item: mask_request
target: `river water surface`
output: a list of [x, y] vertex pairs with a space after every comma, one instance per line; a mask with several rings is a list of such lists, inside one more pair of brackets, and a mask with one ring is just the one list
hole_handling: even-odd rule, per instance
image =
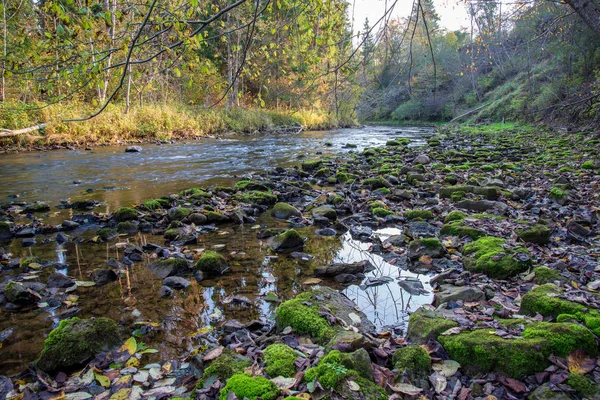
[[[208, 340], [215, 340], [214, 327], [224, 320], [235, 319], [243, 323], [255, 320], [272, 321], [277, 300], [287, 300], [308, 287], [303, 283], [311, 276], [307, 264], [315, 266], [335, 262], [370, 261], [377, 269], [367, 275], [370, 279], [390, 277], [390, 281], [375, 286], [357, 285], [341, 287], [380, 329], [400, 329], [406, 325], [407, 312], [432, 301], [428, 277], [410, 273], [388, 263], [381, 257], [370, 252], [371, 243], [353, 240], [348, 233], [334, 238], [315, 235], [312, 227], [300, 231], [308, 238], [304, 251], [315, 258], [309, 262], [283, 255], [274, 256], [267, 250], [266, 243], [256, 238], [257, 226], [286, 227], [285, 223], [263, 215], [255, 226], [239, 225], [220, 226], [218, 230], [201, 236], [194, 248], [215, 248], [225, 253], [230, 261], [231, 271], [222, 277], [191, 284], [185, 291], [176, 291], [172, 298], [163, 298], [157, 295], [162, 281], [145, 267], [152, 259], [128, 265], [119, 280], [104, 286], [80, 286], [60, 302], [44, 301], [32, 309], [16, 311], [0, 308], [0, 374], [16, 374], [37, 357], [50, 330], [63, 318], [74, 315], [81, 317], [104, 316], [141, 329], [154, 327], [140, 339], [160, 352], [149, 357], [149, 361], [180, 356]], [[42, 217], [50, 221], [68, 217], [69, 211], [56, 209], [62, 200], [91, 198], [103, 202], [107, 211], [192, 187], [233, 182], [240, 175], [265, 172], [274, 167], [295, 165], [318, 154], [333, 155], [384, 144], [388, 140], [401, 137], [411, 138], [413, 145], [420, 145], [432, 130], [423, 128], [362, 127], [362, 128], [269, 137], [231, 137], [157, 146], [144, 144], [142, 153], [124, 153], [124, 147], [100, 147], [90, 151], [77, 150], [5, 155], [0, 157], [0, 202], [44, 200], [52, 206], [52, 211]], [[97, 268], [105, 268], [109, 259], [122, 259], [122, 244], [127, 242], [142, 245], [147, 243], [164, 244], [163, 237], [139, 234], [108, 243], [90, 243], [93, 231], [78, 230], [70, 233], [72, 240], [60, 246], [52, 236], [37, 239], [38, 245], [24, 249], [18, 239], [2, 247], [14, 257], [39, 256], [42, 260], [65, 265], [55, 269], [80, 281], [90, 281], [90, 273]], [[38, 272], [22, 274], [18, 270], [1, 273], [0, 283], [12, 279], [44, 283], [55, 268], [50, 267]], [[427, 293], [412, 296], [398, 285], [398, 279], [420, 279]], [[374, 233], [382, 238], [401, 232], [393, 227]], [[358, 148], [344, 148], [347, 143], [355, 144]]]

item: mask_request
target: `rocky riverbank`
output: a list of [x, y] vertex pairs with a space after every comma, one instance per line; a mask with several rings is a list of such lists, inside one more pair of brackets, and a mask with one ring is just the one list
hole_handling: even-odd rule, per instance
[[[48, 240], [77, 240], [66, 233], [87, 227], [95, 233], [87, 240], [121, 249], [120, 257], [95, 270], [87, 282], [53, 272], [44, 283], [30, 277], [59, 265], [34, 258], [16, 258], [3, 249], [1, 302], [11, 313], [55, 303], [62, 307], [85, 285], [108, 285], [125, 276], [127, 266], [140, 262], [164, 281], [158, 294], [167, 297], [190, 286], [191, 282], [230, 278], [232, 255], [218, 249], [204, 250], [195, 246], [201, 236], [237, 224], [253, 225], [264, 212], [287, 224], [285, 229], [261, 226], [256, 238], [265, 241], [271, 253], [287, 258], [309, 260], [297, 269], [307, 289], [290, 299], [271, 298], [278, 303], [274, 317], [242, 323], [231, 319], [222, 321], [213, 340], [172, 360], [146, 364], [146, 355], [155, 352], [142, 341], [159, 327], [145, 320], [130, 321], [130, 327], [108, 319], [69, 319], [69, 312], [60, 312], [62, 323], [49, 335], [39, 359], [20, 375], [0, 379], [0, 395], [16, 398], [122, 399], [129, 398], [181, 398], [218, 399], [337, 398], [541, 399], [594, 398], [600, 396], [598, 357], [600, 267], [598, 138], [586, 133], [561, 133], [519, 128], [508, 131], [490, 131], [483, 128], [443, 129], [422, 148], [412, 149], [402, 140], [389, 141], [386, 146], [335, 158], [310, 160], [295, 168], [280, 168], [239, 182], [233, 187], [195, 188], [106, 214], [94, 212], [95, 202], [72, 202], [73, 217], [59, 225], [48, 225], [37, 219], [24, 225], [21, 215], [49, 212], [45, 203], [3, 205], [0, 214], [0, 239], [31, 247]], [[371, 244], [370, 251], [400, 269], [430, 276], [435, 295], [433, 303], [411, 314], [407, 331], [379, 329], [336, 288], [362, 281], [372, 267], [368, 262], [318, 265], [304, 249], [306, 228], [325, 238], [347, 232], [355, 239]], [[127, 245], [115, 239], [133, 236], [140, 232], [161, 236], [160, 244]], [[398, 282], [409, 294], [424, 291], [422, 281], [405, 279]], [[380, 240], [372, 231], [384, 227], [399, 228], [399, 234]], [[229, 302], [246, 303], [244, 296], [233, 296]]]

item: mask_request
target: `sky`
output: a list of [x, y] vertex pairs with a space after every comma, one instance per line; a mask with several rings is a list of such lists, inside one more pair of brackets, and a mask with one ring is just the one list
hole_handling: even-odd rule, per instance
[[[469, 22], [464, 0], [433, 0], [437, 12], [441, 19], [440, 23], [441, 27], [452, 31], [469, 26]], [[366, 17], [368, 17], [371, 26], [385, 14], [386, 0], [347, 0], [350, 4], [350, 17], [352, 17], [352, 8], [354, 3], [354, 31], [361, 31]], [[405, 17], [409, 16], [413, 4], [413, 0], [398, 0], [391, 17]], [[387, 0], [388, 7], [395, 0]]]

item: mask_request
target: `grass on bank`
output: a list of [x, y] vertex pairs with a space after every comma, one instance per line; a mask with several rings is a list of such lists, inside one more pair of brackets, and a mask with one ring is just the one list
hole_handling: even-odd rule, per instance
[[335, 117], [324, 111], [303, 110], [291, 113], [260, 109], [206, 109], [175, 104], [155, 104], [132, 108], [128, 114], [123, 113], [123, 104], [111, 104], [102, 113], [92, 120], [65, 123], [59, 121], [84, 117], [95, 111], [90, 105], [77, 103], [70, 103], [34, 110], [28, 109], [22, 104], [3, 104], [0, 108], [0, 129], [19, 129], [42, 123], [49, 124], [41, 135], [36, 133], [0, 139], [0, 147], [18, 146], [23, 147], [51, 145], [111, 144], [147, 140], [165, 140], [200, 137], [221, 134], [226, 132], [249, 133], [283, 127], [302, 125], [306, 130], [325, 129], [345, 125], [354, 125], [354, 120], [338, 121]]

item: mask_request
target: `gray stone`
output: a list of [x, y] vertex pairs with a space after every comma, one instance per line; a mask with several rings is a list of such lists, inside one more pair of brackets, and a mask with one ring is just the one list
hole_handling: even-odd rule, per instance
[[208, 219], [207, 219], [206, 215], [199, 213], [191, 213], [187, 218], [188, 221], [196, 225], [202, 225], [206, 223]]
[[337, 218], [337, 213], [336, 211], [333, 207], [325, 205], [316, 208], [312, 210], [312, 214], [314, 218], [326, 218], [331, 221], [335, 221]]
[[544, 384], [535, 389], [527, 398], [529, 400], [568, 400], [572, 398], [569, 395], [556, 386], [551, 383], [544, 383]]
[[65, 288], [73, 286], [76, 283], [73, 279], [60, 273], [53, 273], [48, 277], [47, 286], [49, 288]]
[[117, 280], [117, 274], [113, 270], [107, 269], [97, 269], [92, 272], [92, 279], [97, 285], [101, 286]]
[[422, 164], [425, 165], [430, 163], [431, 162], [430, 158], [426, 155], [425, 154], [421, 154], [414, 159], [414, 162], [418, 164]]
[[442, 284], [439, 291], [435, 296], [434, 303], [435, 307], [451, 301], [457, 301], [461, 300], [465, 302], [475, 302], [484, 300], [485, 296], [484, 292], [478, 288], [470, 286], [456, 286], [448, 284]]
[[327, 277], [331, 277], [342, 274], [353, 274], [369, 272], [375, 269], [373, 265], [367, 260], [364, 260], [359, 262], [353, 263], [336, 263], [326, 266], [320, 266], [314, 269], [314, 273], [316, 276]]
[[162, 285], [158, 292], [158, 294], [162, 297], [170, 297], [173, 293], [173, 289], [170, 288], [170, 287]]
[[409, 257], [411, 259], [418, 259], [423, 256], [428, 256], [433, 258], [437, 258], [441, 257], [445, 254], [445, 250], [441, 242], [434, 238], [429, 238], [425, 240], [420, 239], [414, 240], [408, 245]]
[[427, 222], [423, 221], [411, 221], [405, 228], [404, 233], [414, 239], [421, 238], [436, 237], [439, 233], [439, 228]]
[[324, 228], [316, 231], [314, 232], [317, 234], [323, 236], [334, 236], [338, 233], [337, 232], [335, 229], [331, 228]]
[[80, 224], [74, 221], [68, 220], [66, 220], [62, 222], [61, 226], [67, 231], [73, 230], [80, 226]]
[[190, 283], [189, 281], [181, 277], [171, 276], [172, 277], [168, 277], [163, 280], [163, 285], [169, 287], [173, 289], [180, 290], [184, 289], [191, 284]]
[[372, 346], [372, 343], [363, 335], [357, 332], [350, 330], [348, 331], [344, 330], [337, 333], [329, 343], [326, 347], [326, 351], [334, 350], [338, 350], [342, 352], [352, 352], [362, 348], [368, 348]]
[[29, 305], [37, 303], [42, 297], [36, 292], [26, 287], [21, 283], [17, 282], [9, 282], [4, 289], [4, 294], [8, 302], [18, 305]]
[[190, 270], [188, 263], [185, 259], [177, 258], [169, 258], [171, 259], [162, 260], [152, 263], [148, 265], [148, 269], [149, 269], [158, 276], [164, 279], [169, 276], [182, 275], [191, 271]]
[[412, 295], [420, 295], [428, 292], [424, 288], [423, 284], [420, 280], [412, 278], [408, 278], [398, 282], [399, 286], [403, 289], [408, 293]]
[[140, 146], [127, 146], [125, 150], [126, 153], [138, 153], [142, 151], [142, 147]]
[[456, 206], [459, 208], [481, 212], [485, 212], [491, 210], [495, 210], [503, 212], [509, 207], [504, 203], [496, 201], [484, 200], [463, 200], [458, 202]]

